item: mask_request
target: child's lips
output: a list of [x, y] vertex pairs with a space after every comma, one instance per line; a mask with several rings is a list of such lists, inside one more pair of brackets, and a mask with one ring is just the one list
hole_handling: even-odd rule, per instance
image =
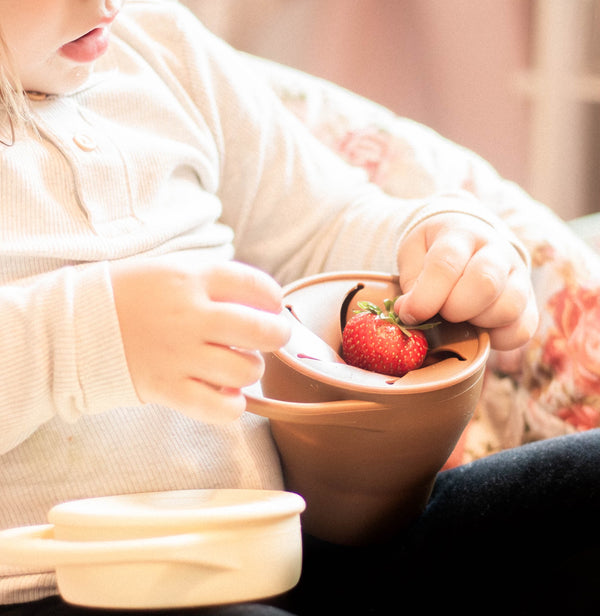
[[79, 38], [64, 45], [60, 49], [61, 55], [77, 63], [86, 63], [93, 62], [106, 52], [109, 42], [110, 32], [108, 27], [97, 27]]

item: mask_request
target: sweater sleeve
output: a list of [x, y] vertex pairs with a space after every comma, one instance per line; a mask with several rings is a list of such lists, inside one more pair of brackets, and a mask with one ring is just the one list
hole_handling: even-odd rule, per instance
[[[216, 41], [212, 56], [220, 61], [211, 80], [219, 84], [221, 107], [220, 125], [225, 152], [220, 193], [223, 204], [223, 220], [234, 229], [236, 253], [239, 258], [270, 271], [283, 283], [318, 272], [345, 269], [366, 269], [396, 272], [397, 244], [418, 223], [438, 213], [457, 212], [483, 219], [512, 241], [527, 263], [528, 255], [504, 223], [490, 211], [481, 207], [473, 196], [461, 190], [432, 195], [429, 199], [401, 199], [389, 196], [368, 180], [363, 170], [353, 168], [310, 134], [303, 125], [284, 108], [268, 87], [239, 63], [239, 59]], [[228, 55], [232, 56], [230, 62], [223, 62]], [[237, 123], [243, 117], [244, 125]]]
[[[244, 56], [204, 29], [201, 24], [182, 7], [169, 7], [169, 18], [175, 22], [174, 28], [165, 28], [166, 15], [159, 19], [147, 8], [153, 3], [143, 2], [138, 19], [159, 50], [160, 62], [156, 62], [156, 71], [170, 72], [164, 79], [175, 78], [199, 110], [220, 152], [220, 175], [217, 192], [223, 207], [221, 220], [234, 229], [236, 257], [272, 273], [281, 283], [321, 271], [347, 269], [396, 270], [396, 247], [406, 232], [424, 218], [446, 211], [459, 211], [485, 220], [519, 244], [496, 216], [475, 204], [473, 198], [458, 190], [451, 198], [434, 196], [426, 200], [393, 198], [368, 181], [364, 171], [353, 168], [315, 138], [283, 105], [259, 71], [255, 71]], [[155, 10], [166, 10], [155, 2]]]
[[0, 436], [0, 452], [4, 453], [17, 445], [56, 414], [68, 421], [74, 421], [82, 414], [102, 412], [114, 407], [140, 404], [129, 376], [121, 341], [106, 262], [89, 266], [65, 268], [0, 288], [0, 374], [0, 414], [2, 429]]

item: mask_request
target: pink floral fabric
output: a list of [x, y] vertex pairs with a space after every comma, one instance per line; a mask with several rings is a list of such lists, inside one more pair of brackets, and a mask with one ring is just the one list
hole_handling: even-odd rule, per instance
[[[589, 289], [584, 287], [562, 288], [546, 302], [553, 318], [553, 326], [549, 328], [543, 349], [543, 361], [552, 371], [556, 378], [572, 381], [577, 391], [600, 395], [600, 385], [598, 377], [600, 373], [600, 296], [598, 289]], [[597, 421], [590, 427], [589, 420], [593, 415], [598, 416], [598, 412], [592, 414], [585, 412], [587, 428], [598, 425]]]
[[282, 66], [254, 58], [248, 58], [263, 72], [282, 101], [319, 139], [350, 164], [363, 169], [370, 180], [390, 194], [403, 198], [423, 198], [438, 192], [466, 189], [477, 196], [482, 206], [492, 209], [523, 242], [531, 256], [533, 280], [542, 317], [538, 331], [529, 343], [517, 351], [492, 354], [486, 370], [483, 391], [477, 410], [446, 466], [453, 466], [528, 442], [600, 426], [600, 256], [547, 208], [536, 202], [518, 187], [503, 179], [481, 158], [424, 127], [330, 83]]

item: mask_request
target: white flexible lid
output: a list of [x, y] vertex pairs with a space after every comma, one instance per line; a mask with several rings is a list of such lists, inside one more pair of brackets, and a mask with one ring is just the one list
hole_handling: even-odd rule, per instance
[[301, 513], [305, 507], [304, 501], [299, 495], [289, 492], [270, 490], [225, 489], [209, 489], [205, 490], [188, 490], [142, 493], [101, 497], [71, 501], [59, 504], [52, 508], [48, 515], [50, 523], [63, 526], [149, 526], [161, 525], [174, 526], [193, 523], [202, 526], [209, 526], [272, 519]]

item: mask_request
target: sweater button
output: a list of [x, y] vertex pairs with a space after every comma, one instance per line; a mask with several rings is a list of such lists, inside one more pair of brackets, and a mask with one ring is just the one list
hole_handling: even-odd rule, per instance
[[82, 150], [88, 152], [93, 151], [97, 146], [96, 141], [90, 136], [84, 133], [77, 133], [73, 138], [74, 143]]

